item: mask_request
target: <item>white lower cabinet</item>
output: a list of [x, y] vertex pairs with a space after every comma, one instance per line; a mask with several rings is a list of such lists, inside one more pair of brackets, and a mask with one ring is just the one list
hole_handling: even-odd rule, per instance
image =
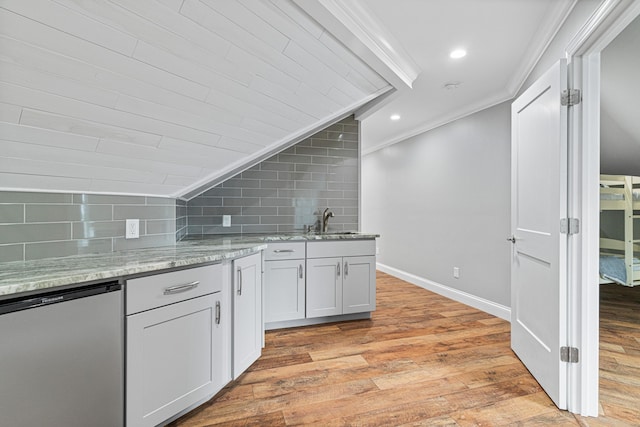
[[234, 260], [232, 264], [233, 278], [233, 379], [235, 379], [260, 357], [262, 348], [264, 331], [262, 311], [262, 257], [260, 253]]
[[365, 256], [363, 257], [344, 257], [307, 259], [307, 318], [375, 311], [375, 256]]
[[307, 318], [331, 316], [336, 315], [370, 312], [375, 310], [376, 289], [375, 282], [375, 240], [363, 241], [330, 241], [308, 242], [307, 247], [307, 273], [306, 296]]
[[305, 319], [305, 242], [277, 242], [270, 243], [265, 254], [264, 299], [265, 323]]
[[342, 258], [319, 258], [317, 259], [307, 259], [307, 302], [306, 300], [307, 310], [306, 317], [309, 318], [339, 315], [343, 313], [342, 301], [343, 302], [341, 266]]
[[343, 314], [357, 313], [371, 311], [375, 310], [376, 295], [375, 280], [375, 266], [376, 268], [375, 256], [365, 256], [361, 257], [343, 257], [343, 300], [342, 302]]
[[229, 333], [230, 308], [225, 301], [223, 268], [220, 264], [138, 278], [127, 281], [126, 354], [126, 423], [127, 427], [142, 426], [154, 426], [213, 395], [230, 380]]

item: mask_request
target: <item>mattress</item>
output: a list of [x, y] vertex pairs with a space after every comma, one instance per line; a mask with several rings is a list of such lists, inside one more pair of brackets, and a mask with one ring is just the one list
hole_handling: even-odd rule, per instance
[[[627, 285], [627, 276], [625, 263], [623, 258], [614, 256], [601, 255], [599, 268], [601, 277], [619, 284]], [[640, 259], [634, 257], [633, 262], [633, 272], [640, 272]]]
[[[624, 200], [624, 195], [622, 194], [606, 193], [602, 193], [601, 191], [601, 200]], [[640, 190], [634, 190], [632, 194], [633, 194], [633, 200], [636, 201], [640, 201]]]

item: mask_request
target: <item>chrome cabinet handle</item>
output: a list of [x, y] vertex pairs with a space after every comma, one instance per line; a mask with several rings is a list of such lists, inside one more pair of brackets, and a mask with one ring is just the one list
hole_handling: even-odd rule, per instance
[[216, 324], [220, 324], [221, 318], [221, 305], [220, 301], [216, 301], [215, 312], [215, 322]]
[[515, 236], [511, 236], [511, 237], [506, 239], [507, 241], [511, 241], [510, 242], [515, 244], [516, 240]]
[[238, 295], [242, 295], [242, 268], [240, 267], [239, 266], [237, 270], [238, 276], [238, 288], [237, 293]]
[[198, 281], [195, 281], [185, 284], [168, 287], [163, 290], [163, 294], [166, 295], [170, 295], [188, 291], [194, 289], [198, 286], [200, 282]]
[[303, 277], [303, 267], [301, 263], [299, 266], [299, 278], [302, 279]]
[[272, 252], [276, 253], [292, 253], [295, 251], [292, 249], [277, 249]]
[[337, 264], [337, 276], [340, 276], [340, 270], [341, 264], [339, 261]]
[[344, 276], [346, 277], [348, 274], [348, 263], [349, 262], [345, 261], [344, 266]]

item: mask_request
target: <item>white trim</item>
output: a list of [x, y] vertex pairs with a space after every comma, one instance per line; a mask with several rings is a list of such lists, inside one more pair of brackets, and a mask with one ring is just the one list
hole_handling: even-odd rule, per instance
[[294, 2], [355, 54], [397, 88], [406, 85], [409, 89], [421, 71], [419, 67], [400, 43], [393, 35], [377, 18], [364, 1], [354, 0], [349, 1], [327, 0], [308, 1], [304, 0], [294, 0]]
[[480, 102], [460, 112], [455, 112], [452, 114], [436, 120], [422, 124], [396, 137], [390, 139], [375, 146], [366, 149], [362, 151], [362, 155], [368, 155], [372, 153], [404, 141], [410, 138], [435, 129], [471, 115], [487, 109], [502, 103], [513, 99], [513, 96], [509, 94], [499, 94], [498, 96], [485, 102]]
[[579, 0], [563, 0], [554, 2], [554, 10], [549, 15], [555, 19], [543, 23], [544, 27], [539, 31], [543, 36], [534, 35], [534, 38], [538, 43], [529, 47], [524, 55], [525, 61], [522, 62], [519, 68], [507, 85], [508, 92], [515, 96], [520, 90], [525, 82], [553, 40]]
[[139, 197], [161, 198], [187, 201], [181, 198], [170, 195], [145, 193], [116, 192], [94, 191], [90, 190], [74, 189], [65, 190], [32, 188], [8, 187], [0, 187], [0, 192], [15, 192], [38, 193], [73, 194], [103, 195], [114, 196]]
[[383, 272], [448, 298], [483, 311], [498, 317], [506, 321], [510, 321], [511, 315], [511, 308], [485, 299], [441, 284], [384, 264], [377, 263], [377, 269]]
[[334, 123], [341, 120], [350, 115], [357, 109], [394, 88], [390, 86], [387, 86], [361, 100], [346, 107], [318, 122], [312, 124], [293, 134], [289, 135], [251, 155], [245, 157], [238, 161], [199, 180], [195, 183], [167, 197], [179, 198], [187, 201], [194, 198], [227, 179], [254, 166], [262, 161], [283, 150], [324, 129]]

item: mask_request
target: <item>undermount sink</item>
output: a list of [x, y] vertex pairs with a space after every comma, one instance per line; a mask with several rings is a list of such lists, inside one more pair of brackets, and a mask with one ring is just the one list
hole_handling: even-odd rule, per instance
[[358, 232], [354, 231], [342, 231], [340, 232], [327, 232], [323, 234], [343, 235], [347, 235], [358, 234]]

